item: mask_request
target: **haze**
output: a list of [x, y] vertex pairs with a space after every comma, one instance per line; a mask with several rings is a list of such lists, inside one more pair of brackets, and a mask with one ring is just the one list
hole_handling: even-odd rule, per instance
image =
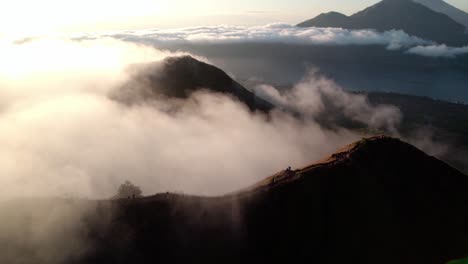
[[[278, 21], [294, 24], [323, 12], [334, 10], [348, 14], [355, 12], [379, 1], [375, 0], [363, 0], [347, 1], [339, 0], [323, 1], [315, 0], [269, 1], [265, 0], [253, 1], [242, 0], [236, 1], [225, 1], [203, 0], [194, 2], [189, 0], [167, 1], [155, 0], [116, 1], [104, 0], [99, 1], [85, 0], [76, 2], [53, 0], [34, 1], [30, 0], [19, 0], [3, 3], [0, 13], [0, 36], [22, 37], [41, 34], [99, 31], [121, 29], [130, 29], [150, 27], [162, 28], [220, 24], [239, 25], [261, 25]], [[468, 2], [464, 0], [447, 0], [447, 2], [454, 5], [463, 10], [468, 10]]]

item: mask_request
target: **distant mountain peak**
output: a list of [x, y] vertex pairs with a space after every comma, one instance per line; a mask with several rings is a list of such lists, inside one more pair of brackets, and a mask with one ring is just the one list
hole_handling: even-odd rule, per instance
[[447, 15], [452, 18], [452, 19], [465, 26], [468, 31], [468, 13], [453, 6], [442, 0], [412, 0], [427, 7], [434, 11], [442, 13]]
[[[383, 0], [369, 7], [350, 16], [346, 16], [336, 12], [323, 13], [316, 17], [298, 24], [301, 27], [338, 27], [348, 29], [374, 29], [379, 31], [398, 30], [402, 30], [411, 35], [449, 45], [458, 46], [468, 44], [468, 35], [464, 34], [465, 30], [465, 26], [457, 22], [448, 15], [433, 10], [425, 5], [416, 2], [412, 0]], [[417, 0], [420, 1], [430, 1], [428, 0]]]

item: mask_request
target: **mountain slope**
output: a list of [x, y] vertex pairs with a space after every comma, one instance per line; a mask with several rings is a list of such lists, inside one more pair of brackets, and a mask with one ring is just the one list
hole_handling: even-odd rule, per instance
[[[381, 264], [408, 263], [439, 264], [468, 255], [467, 197], [468, 177], [438, 160], [399, 140], [385, 137], [375, 137], [363, 140], [347, 147], [321, 162], [288, 174], [281, 172], [242, 192], [221, 197], [196, 197], [180, 195], [164, 194], [137, 200], [124, 200], [113, 203], [117, 208], [115, 217], [104, 230], [92, 229], [87, 232], [96, 246], [95, 250], [81, 261], [87, 263], [152, 263], [156, 262], [225, 263], [377, 263]], [[95, 217], [100, 220], [102, 210], [97, 210]]]
[[341, 15], [339, 16], [333, 13], [322, 14], [315, 18], [297, 25], [301, 27], [331, 27], [338, 26], [348, 29], [375, 29], [379, 31], [386, 31], [394, 29], [399, 30], [403, 30], [408, 34], [417, 36], [421, 38], [451, 45], [459, 45], [467, 43], [467, 38], [464, 33], [465, 27], [444, 14], [436, 12], [426, 7], [411, 0], [384, 0], [376, 4], [352, 15], [347, 20]]
[[204, 89], [209, 91], [231, 95], [248, 106], [251, 110], [270, 111], [273, 107], [271, 104], [256, 96], [251, 92], [235, 81], [219, 68], [197, 60], [189, 56], [168, 57], [161, 63], [157, 63], [141, 65], [135, 65], [129, 81], [116, 90], [110, 95], [113, 99], [130, 104], [147, 101], [163, 97], [176, 98], [187, 98], [193, 93]]
[[[376, 105], [393, 105], [399, 108], [403, 115], [399, 128], [401, 135], [406, 138], [412, 138], [413, 142], [417, 142], [422, 145], [421, 138], [430, 137], [434, 143], [438, 141], [440, 149], [437, 154], [437, 157], [468, 175], [468, 136], [468, 105], [440, 101], [425, 97], [420, 97], [408, 95], [387, 93], [377, 93], [373, 92], [365, 94], [370, 102]], [[429, 133], [424, 136], [424, 133]]]
[[423, 5], [433, 10], [434, 11], [442, 13], [447, 15], [453, 19], [454, 20], [463, 25], [468, 29], [468, 13], [465, 12], [449, 4], [442, 0], [414, 0], [414, 1]]
[[323, 13], [314, 18], [310, 20], [308, 20], [297, 25], [297, 26], [302, 27], [312, 27], [310, 26], [319, 27], [330, 27], [345, 28], [352, 23], [352, 22], [351, 18], [341, 13], [332, 11], [333, 12]]

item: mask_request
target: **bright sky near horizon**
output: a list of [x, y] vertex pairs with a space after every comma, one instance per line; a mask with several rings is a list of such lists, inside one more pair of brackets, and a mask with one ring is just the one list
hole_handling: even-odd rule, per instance
[[[0, 36], [23, 36], [56, 33], [86, 32], [95, 31], [144, 28], [152, 27], [161, 28], [224, 24], [235, 25], [258, 25], [275, 22], [297, 23], [323, 12], [336, 11], [351, 14], [380, 0], [330, 0], [326, 1], [318, 0], [239, 0], [235, 1], [227, 0], [175, 0], [171, 1], [161, 0], [86, 0], [74, 1], [52, 0], [16, 0], [3, 3], [0, 12]], [[463, 10], [468, 11], [468, 0], [445, 0], [449, 3]]]

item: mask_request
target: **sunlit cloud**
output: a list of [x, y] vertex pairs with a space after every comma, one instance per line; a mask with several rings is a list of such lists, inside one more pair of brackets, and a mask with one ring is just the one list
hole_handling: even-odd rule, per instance
[[207, 44], [214, 43], [250, 43], [254, 42], [263, 43], [285, 43], [309, 45], [381, 45], [385, 46], [389, 49], [397, 49], [417, 45], [423, 45], [433, 43], [407, 34], [402, 30], [394, 30], [381, 33], [374, 30], [350, 30], [338, 28], [301, 28], [286, 24], [277, 23], [263, 26], [254, 26], [250, 27], [240, 26], [229, 26], [225, 25], [200, 27], [191, 27], [176, 29], [158, 29], [129, 32], [113, 35], [114, 37], [125, 40], [146, 43], [203, 43]]
[[276, 23], [263, 26], [230, 26], [226, 25], [198, 27], [190, 27], [175, 29], [156, 29], [120, 32], [106, 35], [82, 35], [83, 38], [91, 38], [112, 37], [130, 42], [148, 44], [146, 45], [195, 44], [251, 43], [280, 43], [300, 45], [335, 45], [339, 46], [354, 45], [380, 45], [389, 50], [401, 50], [407, 53], [430, 57], [439, 57], [454, 58], [468, 53], [467, 47], [451, 47], [444, 45], [437, 45], [432, 41], [422, 39], [408, 34], [401, 30], [392, 30], [383, 32], [379, 32], [371, 29], [363, 30], [351, 30], [339, 28], [301, 28], [286, 24]]

